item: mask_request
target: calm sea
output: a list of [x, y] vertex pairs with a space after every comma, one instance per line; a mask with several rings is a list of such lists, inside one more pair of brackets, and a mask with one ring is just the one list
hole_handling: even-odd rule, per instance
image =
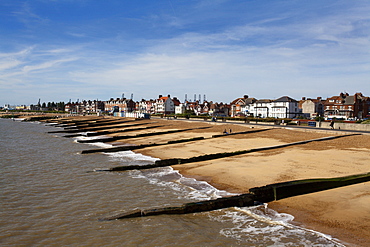
[[[38, 123], [20, 122], [0, 118], [0, 245], [5, 246], [224, 246], [341, 246], [328, 236], [294, 226], [288, 222], [294, 218], [290, 215], [277, 213], [264, 206], [248, 208], [232, 208], [203, 213], [184, 215], [167, 215], [110, 221], [99, 221], [100, 218], [136, 209], [146, 209], [156, 207], [178, 206], [184, 203], [215, 198], [228, 195], [226, 191], [220, 191], [206, 183], [185, 178], [170, 167], [145, 171], [117, 172], [91, 172], [95, 169], [134, 164], [143, 164], [154, 162], [153, 158], [130, 152], [123, 152], [107, 154], [79, 154], [82, 150], [96, 147], [86, 144], [78, 144], [75, 139], [65, 138], [60, 135], [46, 133], [59, 128]], [[107, 144], [97, 144], [103, 146]]]

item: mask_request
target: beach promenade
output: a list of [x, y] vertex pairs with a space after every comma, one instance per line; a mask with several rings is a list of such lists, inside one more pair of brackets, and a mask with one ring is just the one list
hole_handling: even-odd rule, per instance
[[[350, 135], [334, 139], [260, 151], [224, 158], [185, 164], [174, 165], [173, 168], [180, 171], [184, 176], [206, 181], [219, 189], [237, 193], [248, 193], [250, 188], [262, 186], [269, 184], [303, 179], [340, 177], [370, 172], [370, 137], [368, 133], [362, 134], [357, 132], [358, 135]], [[108, 125], [104, 128], [104, 136], [117, 137], [109, 143], [116, 147], [124, 145], [137, 145], [160, 144], [133, 150], [135, 152], [162, 159], [181, 158], [188, 158], [208, 154], [237, 151], [256, 148], [267, 147], [333, 136], [344, 135], [354, 133], [349, 131], [332, 131], [327, 129], [297, 128], [287, 128], [278, 126], [239, 124], [216, 122], [159, 119], [143, 120], [125, 119], [108, 117], [102, 118], [90, 118], [90, 120], [99, 121], [117, 121], [116, 125]], [[349, 246], [368, 246], [370, 242], [370, 182], [348, 186], [304, 195], [284, 199], [269, 203], [269, 207], [281, 213], [287, 213], [294, 216], [294, 224], [330, 235], [335, 238], [339, 239]], [[80, 131], [103, 131], [97, 129], [97, 125], [79, 125]], [[187, 139], [198, 138], [197, 140], [170, 144], [168, 142]], [[88, 118], [79, 118], [70, 118], [71, 122]], [[265, 130], [259, 132], [255, 130]], [[184, 130], [179, 132], [175, 130]]]

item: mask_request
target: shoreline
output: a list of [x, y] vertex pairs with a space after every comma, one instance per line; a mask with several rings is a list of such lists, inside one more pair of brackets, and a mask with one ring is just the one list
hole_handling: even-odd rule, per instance
[[[329, 235], [346, 246], [366, 246], [370, 241], [370, 235], [366, 229], [370, 229], [369, 218], [370, 213], [366, 206], [370, 204], [370, 188], [370, 184], [366, 182], [364, 188], [360, 185], [355, 185], [289, 198], [274, 202], [268, 203], [270, 208], [280, 213], [287, 213], [294, 216], [293, 224]], [[357, 170], [350, 167], [340, 169], [341, 165], [328, 167], [327, 172], [323, 169], [315, 174], [299, 177], [295, 174], [289, 174], [289, 169], [285, 169], [285, 174], [281, 174], [280, 178], [262, 179], [249, 183], [243, 180], [243, 176], [232, 177], [232, 174], [239, 174], [249, 170], [245, 167], [230, 171], [219, 161], [207, 161], [191, 164], [171, 166], [180, 172], [183, 176], [205, 181], [218, 189], [234, 193], [247, 193], [249, 188], [277, 182], [300, 179], [330, 177], [336, 177], [364, 172], [368, 172], [366, 164], [370, 163], [370, 157], [366, 159], [366, 152], [370, 152], [370, 136], [360, 136], [368, 141], [367, 150], [355, 151], [362, 148], [357, 146], [343, 150], [343, 145], [353, 142], [359, 137], [352, 137], [353, 140], [337, 140], [329, 141], [329, 150], [325, 152], [326, 145], [322, 143], [304, 144], [307, 148], [304, 153], [299, 147], [293, 151], [286, 153], [281, 150], [263, 151], [258, 153], [263, 153], [260, 157], [253, 157], [263, 163], [267, 156], [273, 159], [279, 157], [280, 165], [289, 161], [283, 159], [284, 155], [289, 159], [296, 158], [295, 162], [299, 163], [299, 156], [302, 155], [306, 160], [313, 156], [318, 156], [316, 160], [324, 160], [326, 156], [337, 161], [342, 159], [341, 164], [349, 163], [360, 154], [365, 158], [361, 163], [362, 168]], [[149, 148], [136, 151], [146, 155], [161, 158], [179, 157], [178, 153], [157, 148], [157, 152]], [[183, 144], [181, 148], [181, 157], [188, 152], [199, 154], [199, 150], [187, 150]], [[255, 168], [252, 177], [264, 175], [264, 169]], [[224, 164], [232, 162], [233, 158], [225, 158]], [[354, 193], [358, 197], [355, 203], [353, 197]], [[337, 197], [331, 197], [335, 190]], [[235, 166], [240, 165], [240, 161], [235, 163]], [[315, 136], [315, 133], [309, 133], [310, 136]], [[330, 208], [332, 212], [327, 211], [326, 207]], [[357, 205], [365, 205], [362, 209]], [[319, 208], [321, 203], [324, 208]], [[252, 157], [259, 155], [251, 154]], [[287, 150], [292, 148], [283, 148]], [[305, 173], [304, 169], [300, 170]]]
[[[321, 142], [304, 144], [296, 146], [264, 151], [215, 160], [171, 166], [183, 176], [205, 181], [220, 190], [224, 190], [233, 193], [247, 193], [250, 188], [278, 182], [290, 181], [300, 179], [331, 177], [337, 177], [368, 172], [370, 160], [369, 154], [370, 148], [370, 135], [360, 135]], [[370, 183], [363, 183], [325, 191], [283, 199], [279, 201], [268, 203], [270, 208], [280, 213], [287, 213], [295, 217], [293, 224], [329, 235], [341, 243], [348, 246], [366, 246], [370, 241], [370, 207]], [[136, 145], [151, 143], [161, 143], [176, 139], [191, 138], [201, 136], [210, 139], [188, 143], [174, 144], [134, 150], [134, 152], [160, 159], [193, 157], [205, 154], [242, 150], [252, 148], [276, 145], [330, 136], [336, 133], [320, 131], [304, 131], [293, 129], [272, 128], [267, 131], [243, 135], [227, 136], [219, 138], [209, 138], [213, 135], [221, 134], [226, 129], [230, 129], [234, 132], [250, 130], [250, 126], [225, 123], [196, 122], [172, 120], [154, 119], [150, 121], [165, 125], [154, 130], [158, 131], [211, 126], [210, 129], [195, 130], [172, 134], [124, 140], [125, 144]], [[109, 144], [116, 145], [123, 145], [118, 141]], [[146, 131], [136, 131], [135, 135]], [[254, 129], [267, 128], [254, 126]], [[110, 134], [115, 136], [120, 134]]]

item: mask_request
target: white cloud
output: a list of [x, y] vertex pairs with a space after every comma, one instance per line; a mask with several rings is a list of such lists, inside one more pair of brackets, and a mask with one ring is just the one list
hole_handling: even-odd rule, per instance
[[[252, 97], [272, 98], [287, 94], [298, 98], [310, 93], [311, 98], [320, 95], [322, 91], [337, 93], [349, 83], [357, 90], [369, 95], [370, 90], [367, 78], [370, 78], [370, 35], [368, 9], [362, 8], [330, 13], [313, 19], [308, 15], [301, 18], [291, 18], [298, 13], [285, 12], [254, 21], [228, 27], [223, 30], [205, 32], [189, 29], [183, 24], [184, 31], [169, 39], [138, 40], [139, 46], [131, 46], [136, 40], [127, 42], [114, 40], [108, 38], [99, 43], [92, 40], [87, 44], [79, 44], [72, 46], [33, 46], [13, 54], [0, 54], [0, 84], [20, 88], [27, 84], [41, 92], [50, 81], [57, 88], [71, 94], [70, 98], [76, 97], [83, 98], [95, 94], [92, 98], [100, 97], [102, 91], [107, 98], [126, 92], [132, 92], [149, 98], [168, 93], [180, 96], [186, 93], [207, 93], [210, 100], [227, 101], [247, 93]], [[83, 37], [83, 33], [68, 33], [71, 35]], [[179, 17], [175, 18], [180, 23], [187, 23]], [[211, 1], [204, 1], [203, 4], [217, 4]], [[73, 87], [64, 86], [68, 81]]]
[[14, 59], [7, 59], [3, 60], [0, 60], [0, 73], [1, 73], [5, 70], [11, 69], [12, 68], [17, 67], [22, 64], [22, 62], [18, 60]]
[[22, 71], [26, 73], [32, 72], [35, 71], [43, 70], [51, 68], [54, 68], [59, 65], [63, 63], [71, 62], [77, 60], [77, 58], [70, 58], [68, 59], [63, 59], [53, 60], [41, 63], [34, 65], [27, 65], [22, 68]]

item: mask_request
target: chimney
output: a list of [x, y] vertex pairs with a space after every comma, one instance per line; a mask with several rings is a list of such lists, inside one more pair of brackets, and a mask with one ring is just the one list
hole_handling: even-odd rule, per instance
[[169, 93], [167, 97], [170, 98], [170, 94]]
[[317, 100], [322, 100], [322, 97], [317, 97]]
[[306, 97], [302, 97], [302, 100], [306, 100]]
[[246, 99], [250, 96], [247, 95], [244, 95], [243, 98]]
[[163, 97], [161, 96], [163, 95], [159, 95], [159, 98]]

